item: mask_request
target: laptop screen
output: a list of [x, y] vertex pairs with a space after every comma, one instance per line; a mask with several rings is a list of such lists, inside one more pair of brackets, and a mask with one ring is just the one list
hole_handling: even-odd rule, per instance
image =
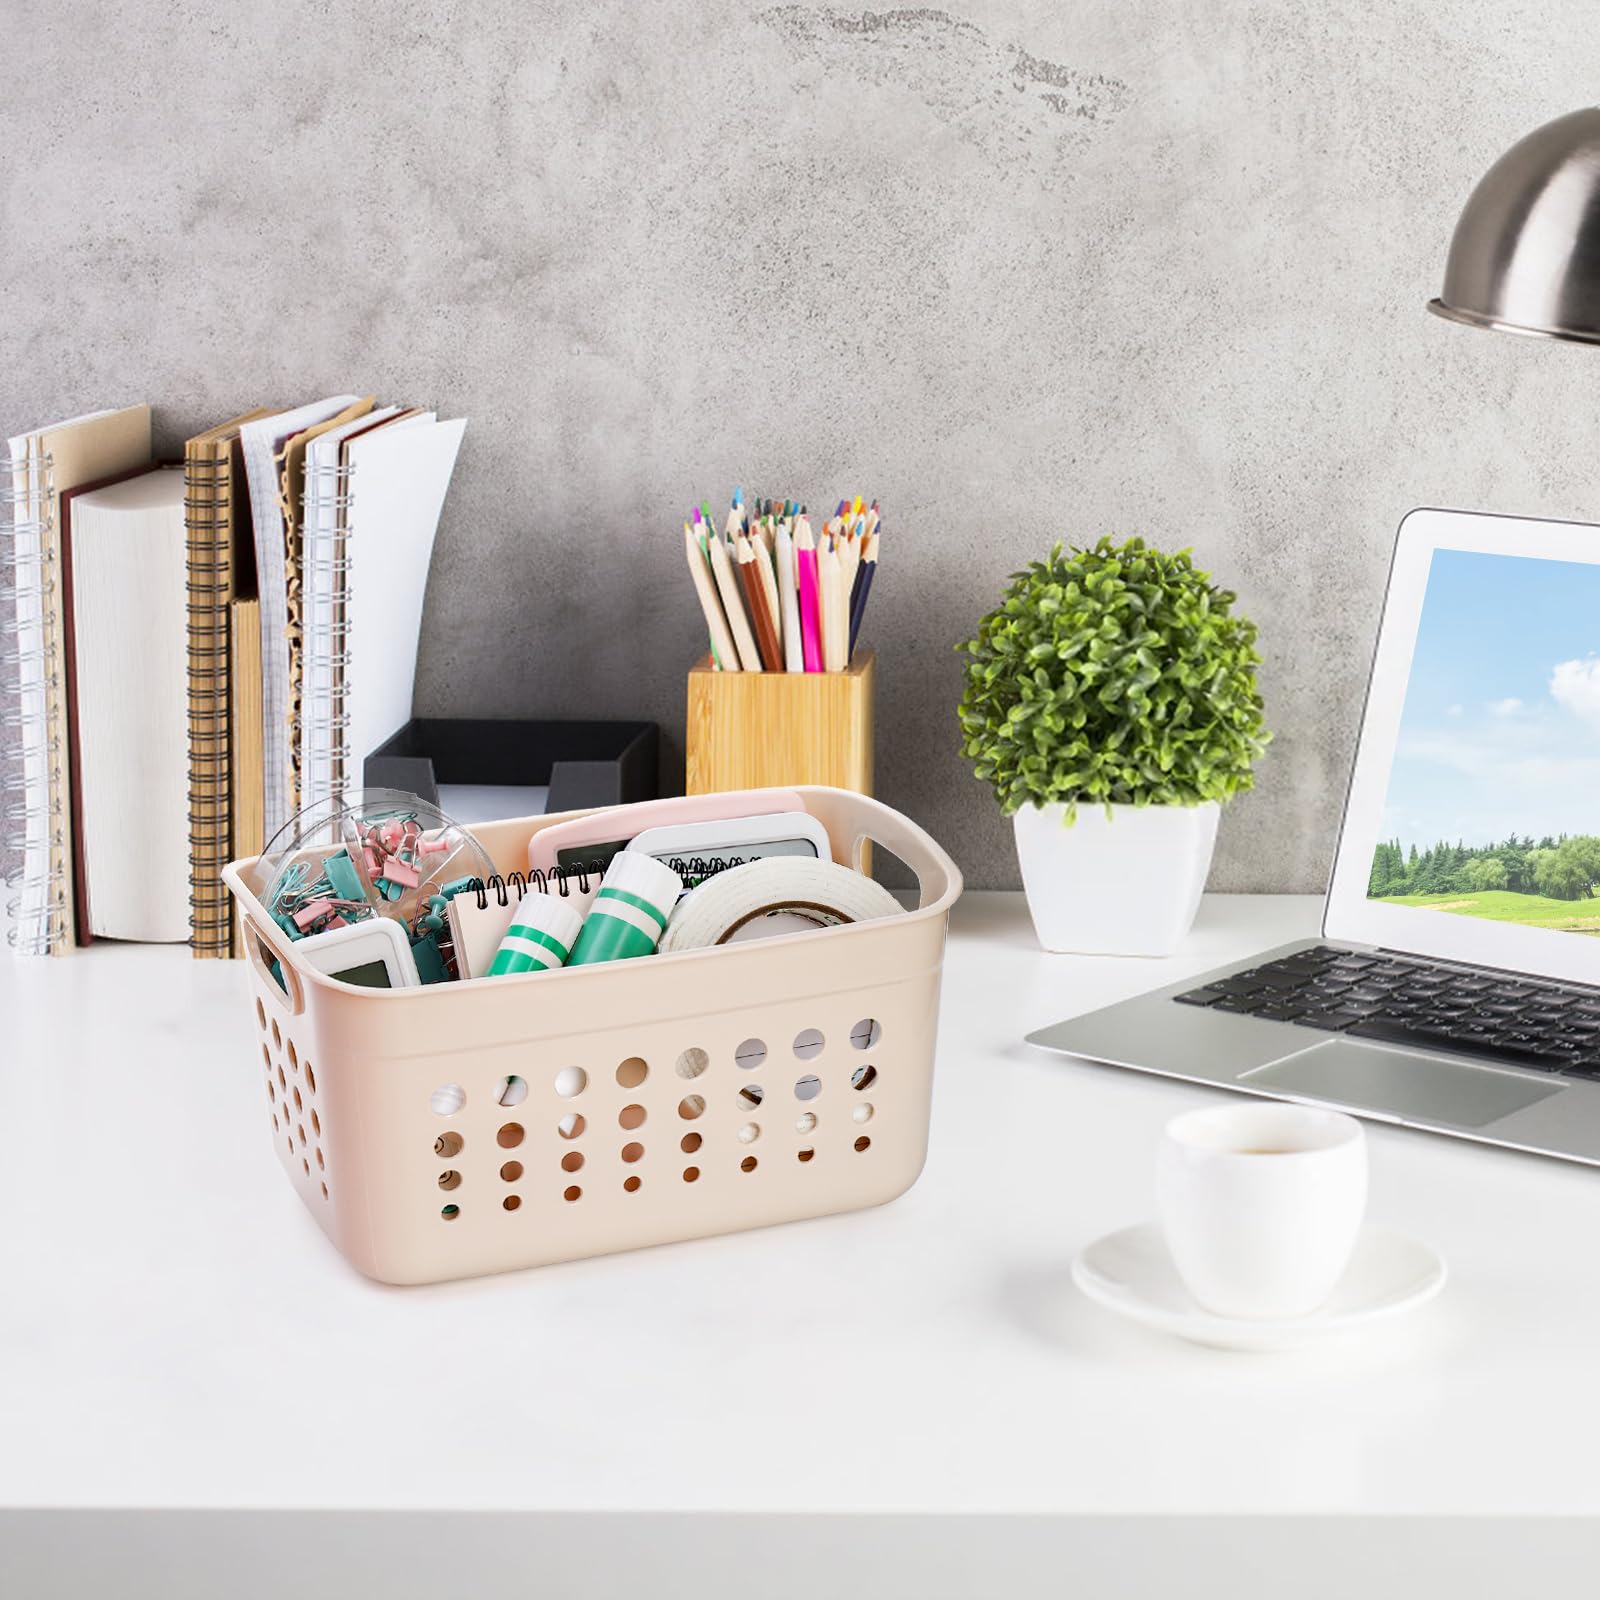
[[1600, 981], [1600, 529], [1457, 513], [1416, 513], [1402, 526], [1329, 911], [1329, 934], [1353, 895], [1364, 902], [1347, 937], [1494, 965]]
[[1600, 566], [1439, 549], [1431, 562], [1384, 812], [1383, 836], [1374, 847], [1368, 896], [1453, 916], [1474, 917], [1595, 937], [1600, 932], [1600, 660]]

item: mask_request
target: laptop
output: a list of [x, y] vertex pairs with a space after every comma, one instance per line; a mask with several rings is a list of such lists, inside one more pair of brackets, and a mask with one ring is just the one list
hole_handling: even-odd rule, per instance
[[1336, 1107], [1359, 1116], [1600, 1165], [1600, 529], [1578, 524], [1422, 508], [1399, 527], [1356, 757], [1319, 937], [1282, 947], [1029, 1035], [1029, 1042], [1049, 1051], [1263, 1096]]

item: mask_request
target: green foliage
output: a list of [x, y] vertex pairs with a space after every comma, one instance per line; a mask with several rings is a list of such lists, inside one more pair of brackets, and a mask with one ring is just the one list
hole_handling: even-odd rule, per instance
[[1500, 843], [1476, 848], [1442, 841], [1420, 853], [1414, 842], [1407, 857], [1398, 841], [1382, 841], [1375, 847], [1368, 892], [1370, 898], [1386, 898], [1509, 891], [1516, 894], [1570, 901], [1591, 898], [1596, 885], [1600, 885], [1600, 837], [1587, 835], [1540, 839], [1512, 836]]
[[967, 656], [960, 715], [964, 755], [973, 761], [976, 776], [992, 785], [1005, 815], [1031, 803], [1076, 803], [1192, 805], [1228, 799], [1251, 786], [1253, 765], [1268, 743], [1256, 681], [1256, 627], [1231, 611], [1236, 595], [1215, 587], [1184, 551], [1167, 555], [1134, 538], [1119, 545], [1104, 537], [1091, 549], [1055, 547], [1049, 558], [1013, 575], [999, 607], [981, 620], [976, 637], [956, 647]]

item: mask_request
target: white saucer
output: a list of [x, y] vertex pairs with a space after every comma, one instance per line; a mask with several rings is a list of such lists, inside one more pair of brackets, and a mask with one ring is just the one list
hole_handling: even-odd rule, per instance
[[1200, 1309], [1182, 1283], [1170, 1259], [1160, 1228], [1152, 1222], [1111, 1233], [1085, 1248], [1072, 1262], [1072, 1278], [1085, 1295], [1113, 1312], [1195, 1343], [1226, 1349], [1250, 1351], [1287, 1350], [1415, 1309], [1434, 1297], [1445, 1284], [1447, 1273], [1443, 1258], [1427, 1244], [1387, 1227], [1366, 1226], [1345, 1275], [1324, 1307], [1309, 1317], [1258, 1321], [1218, 1316]]

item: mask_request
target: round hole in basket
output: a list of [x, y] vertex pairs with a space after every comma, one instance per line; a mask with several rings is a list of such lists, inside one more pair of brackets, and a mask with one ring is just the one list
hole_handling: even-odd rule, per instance
[[622, 1186], [625, 1192], [634, 1193], [638, 1191], [641, 1186], [641, 1180], [639, 1176], [635, 1174], [627, 1177], [623, 1182]]
[[309, 1177], [310, 1174], [310, 1164], [308, 1159], [302, 1157], [302, 1163], [304, 1174]]
[[674, 1069], [680, 1078], [691, 1080], [697, 1077], [707, 1069], [710, 1059], [708, 1052], [698, 1047], [690, 1047], [682, 1052], [677, 1059]]
[[309, 1060], [303, 1064], [307, 1084], [311, 1092], [315, 1093], [317, 1088], [315, 1076]]
[[258, 1019], [258, 1024], [264, 1032], [267, 1027], [267, 1020], [262, 1001], [258, 998], [255, 1005], [256, 1012]]
[[814, 1074], [804, 1076], [796, 1081], [794, 1093], [797, 1099], [804, 1101], [809, 1101], [818, 1097], [822, 1089], [821, 1079]]
[[295, 1106], [297, 1111], [303, 1111], [304, 1107], [298, 1086], [294, 1086], [291, 1091]]
[[574, 1202], [580, 1199], [582, 1194], [581, 1187], [577, 1185], [570, 1185], [563, 1192], [563, 1198], [569, 1202]]
[[496, 1135], [497, 1143], [503, 1148], [514, 1148], [521, 1144], [525, 1136], [525, 1129], [520, 1123], [510, 1122], [501, 1126]]
[[796, 1057], [802, 1060], [812, 1060], [821, 1054], [825, 1045], [824, 1035], [817, 1028], [804, 1029], [793, 1040], [793, 1051]]
[[438, 1187], [443, 1190], [452, 1191], [459, 1187], [462, 1181], [460, 1172], [453, 1169], [447, 1169], [439, 1174], [437, 1179]]
[[587, 1086], [588, 1079], [585, 1070], [576, 1066], [564, 1068], [557, 1074], [554, 1085], [556, 1094], [563, 1098], [573, 1098], [581, 1094]]
[[765, 1061], [767, 1054], [767, 1046], [760, 1038], [749, 1038], [742, 1042], [735, 1050], [735, 1062], [738, 1067], [745, 1070], [755, 1070]]
[[579, 1137], [583, 1132], [586, 1126], [586, 1119], [579, 1113], [569, 1113], [561, 1119], [557, 1126], [558, 1133], [564, 1139], [570, 1140]]
[[740, 1170], [747, 1173], [756, 1170], [758, 1163], [758, 1158], [753, 1155], [748, 1155], [741, 1160], [740, 1165]]
[[292, 1157], [294, 1153], [294, 1145], [292, 1136], [286, 1134], [286, 1146], [289, 1153]]
[[618, 1085], [625, 1089], [633, 1089], [643, 1084], [648, 1075], [648, 1064], [640, 1057], [635, 1056], [626, 1059], [617, 1066], [615, 1075]]
[[852, 1119], [857, 1123], [863, 1124], [870, 1121], [874, 1114], [874, 1107], [871, 1102], [863, 1102], [856, 1105], [852, 1111]]
[[808, 1163], [814, 1158], [815, 1152], [814, 1147], [802, 1147], [797, 1153], [798, 1160], [803, 1163]]
[[303, 1124], [296, 1124], [296, 1133], [301, 1145], [305, 1146], [308, 1142]]
[[271, 1026], [271, 1031], [274, 1047], [281, 1049], [282, 1045], [282, 1037], [278, 1022], [274, 1020]]
[[525, 1171], [523, 1165], [520, 1161], [512, 1160], [504, 1163], [499, 1170], [500, 1177], [506, 1182], [514, 1182], [520, 1179]]
[[276, 1069], [277, 1078], [280, 1089], [287, 1091], [287, 1080], [281, 1064]]
[[445, 1158], [449, 1158], [459, 1154], [463, 1147], [464, 1141], [460, 1134], [452, 1131], [439, 1136], [434, 1142], [434, 1150], [436, 1155]]
[[314, 1154], [319, 1170], [325, 1170], [326, 1164], [320, 1146], [315, 1148]]
[[699, 1150], [703, 1142], [702, 1136], [697, 1132], [691, 1132], [684, 1135], [680, 1141], [680, 1149], [685, 1153], [693, 1153]]
[[267, 1044], [263, 1043], [262, 1048], [263, 1059], [269, 1075], [272, 1071], [273, 1063], [271, 1052]]
[[272, 1116], [273, 1127], [275, 1132], [279, 1131], [279, 1123], [275, 1112]]
[[871, 1065], [865, 1065], [854, 1070], [851, 1075], [851, 1086], [858, 1091], [864, 1092], [872, 1088], [878, 1077], [877, 1069]]
[[760, 1137], [761, 1131], [759, 1124], [752, 1122], [747, 1122], [738, 1129], [737, 1134], [738, 1141], [745, 1144], [755, 1143]]
[[814, 1113], [807, 1112], [797, 1118], [795, 1126], [798, 1133], [805, 1134], [814, 1130], [817, 1125], [817, 1118]]
[[444, 1117], [452, 1116], [459, 1112], [466, 1103], [466, 1092], [459, 1084], [445, 1084], [435, 1089], [430, 1096], [430, 1108], [437, 1115]]
[[521, 1204], [521, 1197], [514, 1193], [505, 1196], [502, 1202], [503, 1209], [509, 1212], [519, 1209]]
[[698, 1095], [690, 1095], [684, 1097], [678, 1104], [678, 1115], [685, 1120], [693, 1120], [702, 1115], [706, 1107], [706, 1103], [703, 1097]]
[[311, 1113], [311, 1121], [314, 1133], [320, 1138], [321, 1132], [320, 1118], [314, 1107]]
[[853, 1047], [859, 1050], [873, 1049], [882, 1038], [881, 1024], [875, 1018], [865, 1018], [855, 1024], [851, 1031], [850, 1040]]
[[520, 1104], [527, 1098], [528, 1090], [527, 1082], [521, 1076], [509, 1075], [499, 1080], [496, 1089], [496, 1103], [503, 1107], [512, 1107]]
[[586, 1161], [584, 1156], [580, 1151], [572, 1150], [563, 1155], [560, 1162], [561, 1169], [566, 1172], [573, 1173], [581, 1169]]
[[294, 1042], [291, 1038], [287, 1044], [287, 1054], [291, 1070], [298, 1074], [299, 1064], [297, 1052]]
[[441, 1207], [441, 1218], [448, 1222], [452, 1222], [460, 1216], [460, 1207], [452, 1202]]
[[326, 1182], [321, 1182], [321, 1194], [326, 1201], [329, 1197], [329, 1190]]
[[855, 1139], [853, 1146], [854, 1150], [858, 1152], [863, 1152], [869, 1148], [871, 1143], [870, 1137], [866, 1135], [861, 1135]]
[[619, 1125], [625, 1130], [631, 1131], [643, 1125], [646, 1120], [646, 1109], [641, 1105], [636, 1103], [625, 1106], [619, 1114]]
[[633, 1163], [641, 1159], [644, 1153], [644, 1147], [641, 1143], [634, 1141], [624, 1145], [621, 1150], [621, 1159], [627, 1163]]
[[744, 1109], [754, 1109], [760, 1106], [764, 1098], [764, 1089], [758, 1084], [748, 1084], [740, 1087], [737, 1097]]
[[690, 1183], [697, 1181], [700, 1176], [700, 1169], [696, 1166], [691, 1165], [685, 1168], [682, 1173], [683, 1181]]
[[276, 1104], [276, 1088], [269, 1077], [266, 1084], [269, 1097], [269, 1103]]

